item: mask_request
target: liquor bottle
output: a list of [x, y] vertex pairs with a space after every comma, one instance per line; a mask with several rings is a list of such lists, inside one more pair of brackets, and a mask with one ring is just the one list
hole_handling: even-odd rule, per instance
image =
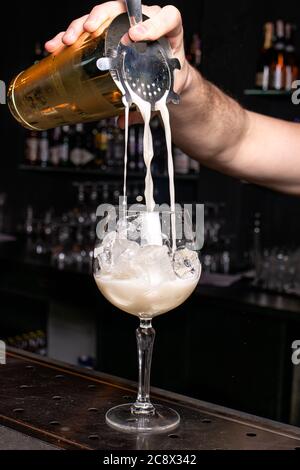
[[37, 165], [39, 156], [39, 140], [40, 142], [39, 134], [35, 131], [29, 131], [26, 138], [26, 147], [25, 154], [26, 162], [30, 165]]
[[44, 168], [48, 166], [49, 165], [50, 157], [48, 133], [47, 131], [43, 131], [39, 140], [39, 158], [40, 166]]
[[193, 174], [200, 174], [200, 162], [191, 158], [190, 159], [190, 173]]
[[77, 124], [75, 127], [75, 133], [73, 136], [73, 141], [72, 148], [70, 154], [70, 160], [72, 164], [76, 167], [80, 167], [82, 163], [82, 159], [84, 142], [84, 129], [83, 124]]
[[84, 131], [84, 138], [82, 154], [82, 159], [81, 166], [85, 168], [89, 168], [94, 166], [95, 156], [95, 148], [93, 134], [89, 131]]
[[129, 130], [128, 145], [128, 150], [129, 170], [133, 172], [136, 171], [136, 161], [137, 143], [136, 130], [137, 132], [136, 126], [132, 126]]
[[165, 139], [162, 133], [162, 128], [160, 122], [158, 118], [154, 118], [151, 123], [151, 127], [153, 138], [153, 143], [154, 157], [152, 165], [153, 172], [157, 175], [161, 175], [165, 174], [166, 167], [166, 163], [167, 159], [166, 156]]
[[264, 26], [264, 44], [259, 57], [257, 68], [255, 83], [256, 88], [261, 89], [265, 91], [269, 89], [270, 85], [270, 70], [273, 60], [274, 51], [273, 46], [273, 41], [274, 25], [271, 23], [266, 23]]
[[40, 42], [36, 42], [35, 46], [34, 57], [34, 64], [38, 64], [39, 62], [43, 57], [43, 52], [42, 47]]
[[35, 333], [35, 337], [37, 342], [37, 347], [36, 354], [38, 354], [42, 356], [46, 356], [47, 354], [47, 339], [46, 335], [44, 331], [39, 330]]
[[281, 20], [277, 20], [276, 25], [276, 34], [274, 44], [274, 53], [271, 68], [271, 82], [272, 88], [276, 90], [280, 90], [284, 89], [285, 85], [285, 65], [286, 60], [285, 47], [285, 35], [284, 22]]
[[96, 154], [95, 157], [95, 166], [99, 169], [105, 169], [107, 165], [108, 140], [107, 126], [107, 122], [105, 120], [101, 120], [94, 131], [94, 142]]
[[182, 150], [175, 146], [174, 151], [175, 169], [175, 173], [185, 175], [189, 174], [190, 166], [190, 159]]
[[[25, 156], [26, 162], [30, 165], [36, 165], [39, 163], [40, 141], [40, 135], [35, 130], [31, 130], [26, 132], [25, 152]], [[41, 45], [38, 41], [35, 46], [33, 57], [33, 61], [36, 65], [42, 58], [42, 50]]]
[[114, 129], [114, 156], [113, 154], [114, 162], [114, 167], [118, 170], [122, 169], [124, 165], [124, 152], [125, 146], [124, 137], [124, 133], [119, 127], [115, 126]]
[[62, 127], [61, 138], [61, 142], [59, 146], [59, 156], [60, 166], [64, 167], [68, 167], [70, 162], [70, 127], [68, 126], [64, 126]]
[[198, 33], [194, 33], [192, 39], [191, 45], [189, 58], [191, 63], [196, 69], [200, 70], [201, 66], [202, 55], [201, 46], [201, 41], [200, 37]]
[[116, 184], [112, 185], [112, 192], [114, 204], [119, 204], [119, 202], [122, 192], [119, 184], [118, 183], [114, 183]]
[[113, 118], [106, 120], [106, 124], [107, 144], [107, 148], [106, 157], [105, 168], [107, 169], [113, 168], [114, 164], [114, 137], [115, 121]]
[[29, 237], [33, 234], [34, 230], [34, 217], [33, 210], [32, 206], [28, 206], [26, 210], [26, 214], [25, 223], [24, 227], [26, 235]]
[[144, 152], [144, 131], [142, 126], [139, 126], [138, 131], [137, 143], [136, 162], [136, 167], [137, 171], [142, 173], [145, 171]]
[[261, 247], [262, 241], [262, 231], [261, 214], [259, 213], [255, 213], [254, 217], [253, 238], [253, 252], [252, 259], [255, 270], [257, 275], [259, 275], [259, 272], [261, 259], [262, 245]]
[[53, 130], [51, 134], [50, 145], [50, 161], [51, 165], [55, 167], [59, 166], [60, 162], [60, 149], [62, 134], [61, 128], [59, 127], [58, 127], [54, 129]]
[[110, 199], [110, 188], [108, 184], [104, 184], [103, 187], [102, 196], [102, 200], [103, 204], [108, 203], [109, 203]]
[[295, 30], [295, 26], [287, 22], [285, 32], [286, 30], [286, 46], [285, 50], [286, 54], [286, 59], [285, 82], [285, 89], [288, 91], [292, 90], [292, 86], [294, 81], [298, 79], [299, 75], [299, 65], [297, 56], [296, 51], [294, 35]]

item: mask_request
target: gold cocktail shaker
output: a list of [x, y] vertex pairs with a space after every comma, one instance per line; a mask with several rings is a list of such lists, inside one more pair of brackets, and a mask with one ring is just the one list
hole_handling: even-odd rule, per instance
[[[94, 35], [83, 34], [73, 46], [66, 47], [42, 60], [17, 76], [11, 83], [8, 94], [8, 102], [11, 113], [23, 126], [32, 130], [46, 130], [60, 126], [93, 121], [120, 115], [123, 111], [125, 105], [132, 105], [132, 94], [135, 93], [138, 97], [151, 103], [152, 111], [156, 110], [157, 103], [164, 99], [178, 104], [179, 98], [173, 91], [174, 79], [174, 71], [180, 67], [179, 61], [173, 58], [169, 43], [165, 37], [150, 43], [132, 43], [126, 35], [133, 20], [131, 8], [128, 8], [128, 14], [121, 14], [112, 21], [103, 24]], [[142, 18], [140, 2], [127, 0], [127, 6], [140, 5], [140, 22]]]
[[63, 125], [94, 121], [120, 115], [123, 109], [122, 95], [115, 82], [110, 71], [100, 71], [96, 64], [100, 57], [104, 57], [108, 47], [114, 40], [118, 41], [122, 35], [129, 27], [128, 17], [125, 13], [111, 23], [104, 23], [94, 35], [84, 33], [73, 46], [67, 47], [45, 58], [20, 74], [12, 81], [8, 93], [8, 104], [11, 112], [17, 121], [25, 127], [34, 130], [46, 130]]

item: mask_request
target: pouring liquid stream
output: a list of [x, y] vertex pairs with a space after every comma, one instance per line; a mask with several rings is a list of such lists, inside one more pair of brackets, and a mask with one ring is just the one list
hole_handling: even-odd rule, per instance
[[[145, 191], [145, 197], [146, 207], [148, 212], [154, 212], [156, 204], [154, 198], [154, 187], [151, 166], [154, 157], [153, 138], [150, 125], [152, 112], [151, 103], [142, 99], [132, 90], [130, 90], [132, 102], [137, 106], [144, 120], [144, 142], [143, 146], [144, 158], [146, 168]], [[160, 113], [164, 127], [168, 159], [169, 188], [170, 196], [171, 222], [172, 238], [172, 248], [174, 253], [176, 250], [176, 227], [175, 204], [175, 194], [174, 171], [174, 167], [172, 151], [172, 141], [170, 121], [169, 111], [167, 105], [167, 93], [157, 104], [157, 109]], [[127, 103], [125, 110], [125, 158], [124, 181], [124, 200], [126, 200], [127, 188], [126, 190], [127, 182], [128, 148], [129, 116], [129, 107]]]

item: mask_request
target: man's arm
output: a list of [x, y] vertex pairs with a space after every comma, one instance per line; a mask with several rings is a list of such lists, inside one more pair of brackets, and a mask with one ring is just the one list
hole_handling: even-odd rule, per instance
[[193, 70], [190, 75], [189, 82], [182, 94], [180, 106], [171, 105], [171, 119], [175, 143], [189, 155], [211, 168], [253, 183], [266, 186], [272, 189], [293, 194], [300, 195], [300, 125], [287, 122], [246, 111], [236, 102], [223, 93], [213, 85], [203, 79], [197, 71]]
[[[143, 7], [144, 13], [150, 18], [142, 24], [129, 29], [129, 36], [133, 41], [156, 40], [165, 35], [169, 40], [175, 57], [179, 59], [182, 69], [176, 72], [175, 91], [181, 94], [181, 102], [178, 106], [170, 105], [174, 142], [192, 157], [209, 167], [233, 176], [280, 191], [300, 195], [300, 125], [270, 118], [246, 111], [235, 101], [223, 93], [216, 87], [203, 79], [199, 73], [189, 65], [185, 57], [182, 22], [180, 12], [173, 6], [163, 7]], [[74, 43], [84, 30], [90, 33], [95, 32], [103, 22], [125, 11], [124, 1], [116, 0], [96, 6], [90, 14], [72, 22], [67, 31], [59, 34], [46, 44], [46, 49], [51, 52]], [[140, 117], [134, 112], [131, 117], [131, 123], [139, 122]]]

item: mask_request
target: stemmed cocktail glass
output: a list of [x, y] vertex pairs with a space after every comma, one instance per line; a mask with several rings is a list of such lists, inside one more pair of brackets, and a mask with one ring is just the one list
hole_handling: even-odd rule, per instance
[[143, 433], [172, 431], [180, 424], [180, 417], [176, 411], [160, 405], [153, 405], [150, 399], [150, 373], [155, 332], [152, 326], [153, 319], [176, 308], [186, 301], [195, 289], [200, 279], [201, 271], [190, 214], [180, 208], [174, 213], [167, 211], [147, 212], [143, 206], [132, 211], [120, 207], [119, 209], [112, 206], [105, 214], [98, 226], [98, 239], [95, 247], [93, 269], [95, 280], [100, 291], [113, 305], [125, 312], [139, 317], [140, 325], [136, 332], [138, 349], [139, 376], [138, 395], [135, 403], [118, 406], [108, 411], [106, 417], [107, 423], [114, 428], [122, 431]]

